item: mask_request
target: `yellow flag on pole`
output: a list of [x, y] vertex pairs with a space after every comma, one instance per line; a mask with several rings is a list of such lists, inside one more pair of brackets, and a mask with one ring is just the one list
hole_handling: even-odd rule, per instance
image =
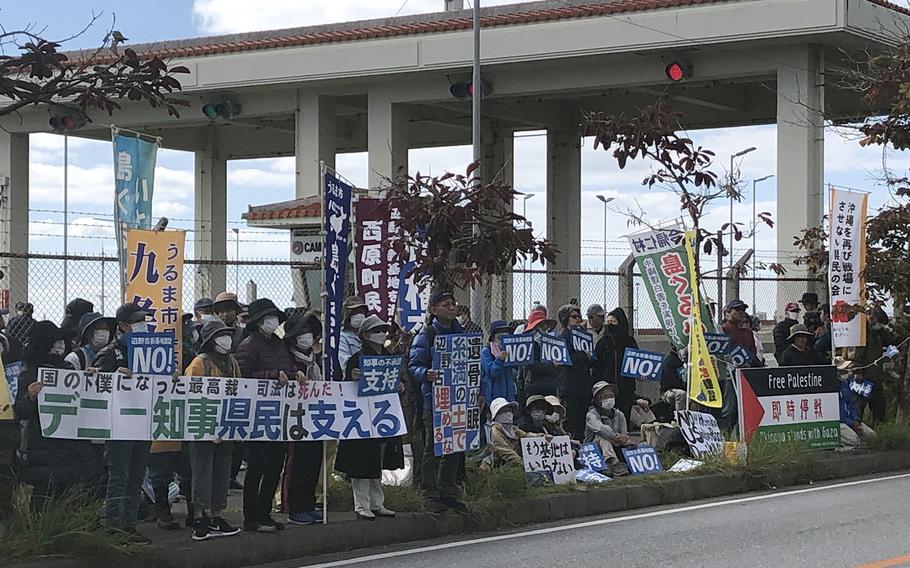
[[698, 277], [695, 264], [695, 254], [693, 243], [695, 236], [695, 231], [686, 231], [684, 238], [691, 277], [690, 281], [692, 302], [691, 307], [689, 342], [688, 394], [689, 398], [704, 406], [715, 408], [722, 408], [722, 397], [715, 367], [706, 343], [701, 315], [701, 309]]

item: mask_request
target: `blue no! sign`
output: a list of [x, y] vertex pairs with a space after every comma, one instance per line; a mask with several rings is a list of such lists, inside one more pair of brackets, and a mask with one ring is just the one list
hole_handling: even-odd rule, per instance
[[664, 359], [664, 355], [660, 353], [630, 348], [625, 348], [621, 366], [621, 376], [632, 378], [659, 381], [661, 377], [661, 373]]
[[651, 445], [641, 444], [633, 449], [623, 447], [622, 451], [630, 471], [634, 475], [643, 475], [662, 472], [663, 470], [661, 462], [655, 450]]
[[131, 333], [128, 337], [128, 343], [127, 356], [130, 370], [135, 374], [173, 375], [175, 371], [176, 352], [175, 347], [175, 336], [171, 333], [160, 333]]
[[505, 366], [509, 367], [514, 366], [525, 366], [533, 364], [534, 360], [534, 335], [530, 334], [505, 335], [500, 338], [500, 348], [506, 353]]

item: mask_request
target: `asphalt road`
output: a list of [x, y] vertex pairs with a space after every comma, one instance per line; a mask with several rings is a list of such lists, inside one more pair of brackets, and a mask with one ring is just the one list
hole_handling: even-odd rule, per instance
[[490, 536], [415, 543], [408, 546], [361, 551], [354, 554], [307, 558], [272, 565], [268, 568], [329, 568], [347, 566], [355, 568], [540, 568], [591, 566], [633, 568], [677, 567], [729, 568], [840, 567], [881, 568], [910, 565], [910, 473], [784, 491], [699, 502], [671, 508], [657, 508], [620, 515], [579, 520], [572, 523], [542, 525]]

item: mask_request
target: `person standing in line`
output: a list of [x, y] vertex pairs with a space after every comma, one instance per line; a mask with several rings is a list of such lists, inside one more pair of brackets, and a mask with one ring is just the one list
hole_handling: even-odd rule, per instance
[[342, 330], [339, 337], [338, 360], [339, 358], [339, 369], [342, 375], [347, 366], [347, 360], [361, 348], [361, 340], [358, 332], [367, 315], [367, 307], [363, 300], [358, 296], [350, 296], [344, 300], [342, 307], [343, 311]]
[[85, 370], [91, 365], [99, 351], [110, 343], [114, 336], [117, 325], [116, 319], [103, 316], [99, 313], [93, 312], [82, 315], [79, 322], [79, 331], [76, 337], [79, 347], [67, 354], [65, 360], [76, 370]]
[[[381, 473], [383, 468], [385, 440], [379, 438], [342, 440], [339, 445], [335, 469], [345, 474], [351, 480], [355, 513], [358, 519], [372, 521], [378, 518], [391, 518], [397, 514], [384, 506], [384, 494], [381, 483]], [[362, 346], [361, 350], [349, 357], [345, 371], [345, 381], [360, 381], [360, 360], [362, 356], [379, 355], [387, 354], [384, 347], [390, 327], [377, 316], [371, 315], [365, 319], [359, 331]], [[404, 467], [401, 462], [396, 468]]]
[[591, 372], [592, 358], [589, 354], [574, 349], [571, 332], [572, 328], [580, 328], [582, 320], [580, 310], [576, 304], [568, 304], [559, 308], [557, 315], [560, 326], [557, 330], [557, 334], [566, 342], [571, 361], [570, 365], [560, 366], [560, 381], [559, 396], [566, 402], [567, 414], [566, 425], [567, 429], [574, 438], [580, 440], [584, 433], [585, 416], [591, 403], [591, 389], [594, 381]]
[[791, 345], [789, 340], [791, 328], [799, 322], [800, 308], [796, 302], [789, 302], [785, 308], [785, 318], [776, 324], [773, 330], [773, 337], [775, 348], [774, 355], [779, 364], [784, 351]]
[[807, 366], [822, 365], [825, 363], [809, 343], [814, 340], [814, 335], [808, 331], [806, 327], [802, 324], [797, 324], [791, 327], [791, 331], [788, 339], [791, 343], [780, 356], [779, 363], [780, 367], [799, 366]]
[[[316, 505], [316, 487], [322, 468], [324, 442], [312, 441], [290, 442], [285, 463], [282, 490], [282, 503], [286, 505], [289, 524], [308, 525], [323, 522], [323, 512]], [[302, 387], [309, 381], [323, 381], [321, 341], [322, 337], [322, 324], [315, 316], [308, 314], [293, 314], [284, 324], [284, 341], [292, 356], [296, 370], [295, 378]]]
[[627, 316], [622, 308], [616, 308], [607, 315], [605, 322], [605, 332], [602, 338], [595, 348], [594, 378], [599, 381], [605, 381], [617, 387], [617, 407], [628, 419], [632, 408], [640, 398], [636, 393], [636, 379], [622, 376], [621, 369], [624, 353], [626, 348], [638, 349], [637, 343], [631, 335]]
[[409, 371], [414, 379], [420, 386], [423, 397], [423, 420], [425, 432], [425, 444], [422, 468], [422, 485], [430, 500], [432, 511], [441, 512], [451, 509], [457, 512], [464, 512], [468, 509], [457, 497], [457, 482], [461, 457], [458, 453], [435, 457], [433, 437], [433, 408], [432, 399], [433, 385], [441, 376], [441, 372], [432, 368], [432, 350], [437, 336], [464, 333], [463, 329], [456, 319], [457, 306], [454, 294], [448, 291], [438, 291], [431, 296], [429, 307], [429, 322], [418, 334], [413, 341], [409, 354]]
[[[232, 442], [219, 439], [211, 441], [188, 441], [188, 450], [192, 475], [192, 500], [194, 516], [192, 540], [201, 541], [215, 537], [232, 536], [240, 533], [240, 529], [229, 524], [222, 516], [226, 506], [231, 472]], [[201, 331], [200, 352], [187, 367], [185, 374], [191, 377], [240, 378], [240, 365], [231, 353], [233, 330], [218, 319], [204, 323]]]
[[[64, 335], [64, 339], [67, 345], [67, 353], [77, 349], [82, 345], [81, 338], [83, 329], [80, 324], [84, 315], [94, 311], [94, 305], [87, 300], [80, 298], [76, 298], [67, 303], [64, 313], [64, 317], [60, 325], [60, 328]], [[76, 370], [81, 370], [85, 368], [84, 366]]]
[[[290, 378], [296, 376], [296, 368], [286, 345], [275, 333], [280, 323], [285, 320], [285, 316], [271, 300], [263, 298], [251, 302], [249, 306], [249, 333], [238, 348], [235, 355], [244, 378], [267, 379], [277, 381], [280, 386], [287, 385]], [[244, 531], [273, 532], [284, 529], [284, 525], [271, 517], [272, 502], [279, 484], [287, 446], [286, 442], [275, 441], [258, 441], [247, 443], [248, 463], [243, 494]]]
[[[129, 534], [136, 542], [149, 542], [148, 538], [143, 536], [136, 530], [140, 495], [140, 487], [148, 463], [151, 441], [109, 440], [106, 444], [107, 471], [108, 475], [105, 499], [105, 523], [109, 529], [123, 531]], [[132, 333], [141, 333], [149, 331], [146, 319], [149, 314], [137, 305], [132, 303], [125, 303], [116, 310], [117, 337], [109, 344], [98, 352], [91, 366], [104, 373], [119, 373], [127, 376], [127, 381], [133, 380], [127, 359], [128, 336]]]
[[[213, 303], [214, 314], [232, 331], [231, 336], [232, 342], [231, 353], [235, 353], [237, 348], [246, 336], [245, 328], [239, 324], [238, 318], [241, 307], [237, 299], [236, 294], [228, 292], [221, 292], [216, 297]], [[243, 486], [237, 479], [244, 457], [244, 451], [245, 447], [241, 441], [233, 442], [230, 489], [242, 490]]]
[[593, 336], [593, 344], [597, 345], [604, 336], [607, 329], [605, 325], [605, 321], [607, 314], [603, 306], [598, 304], [594, 304], [588, 307], [586, 314], [587, 319], [586, 326], [587, 331]]

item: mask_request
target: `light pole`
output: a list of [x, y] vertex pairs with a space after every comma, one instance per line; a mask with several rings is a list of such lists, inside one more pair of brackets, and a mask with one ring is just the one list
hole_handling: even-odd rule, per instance
[[752, 289], [752, 306], [753, 312], [757, 312], [756, 301], [756, 283], [755, 278], [756, 256], [757, 252], [756, 243], [757, 214], [756, 211], [756, 184], [774, 177], [774, 173], [757, 179], [753, 179], [752, 204], [752, 222], [756, 225], [752, 232], [752, 247], [753, 251], [752, 256], [752, 274], [753, 280]]
[[607, 301], [607, 220], [607, 204], [614, 200], [614, 196], [608, 198], [599, 194], [595, 197], [603, 203], [604, 209], [603, 234], [603, 273], [604, 283], [603, 292], [604, 300], [603, 298], [604, 307], [606, 307]]
[[239, 296], [240, 292], [239, 285], [239, 228], [231, 228], [235, 235], [235, 293]]
[[750, 147], [730, 156], [729, 185], [729, 197], [730, 201], [729, 208], [729, 229], [730, 233], [729, 240], [729, 267], [732, 268], [733, 264], [733, 216], [734, 196], [733, 192], [734, 180], [734, 159], [742, 156], [756, 150], [756, 147]]
[[[522, 313], [526, 316], [527, 314], [528, 298], [528, 291], [530, 276], [527, 272], [527, 259], [525, 256], [522, 262], [523, 300], [523, 304]], [[524, 228], [528, 228], [530, 225], [527, 216], [527, 201], [535, 195], [533, 194], [525, 194], [522, 201], [522, 216], [524, 220]]]

